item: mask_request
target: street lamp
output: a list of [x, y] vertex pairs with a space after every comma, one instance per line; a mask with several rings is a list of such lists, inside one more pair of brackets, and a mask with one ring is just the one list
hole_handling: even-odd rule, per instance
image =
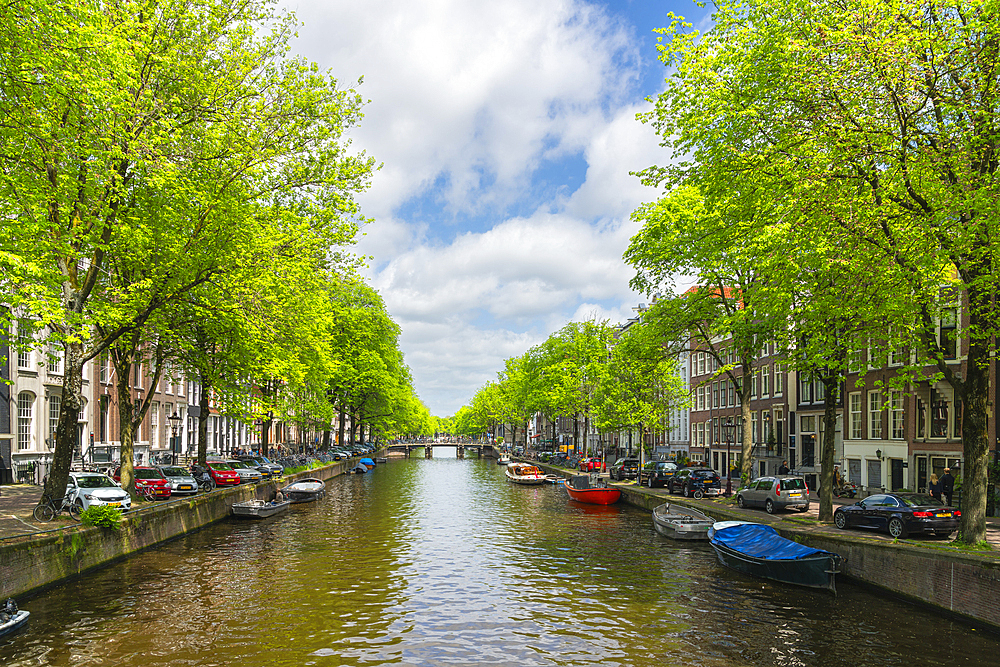
[[726, 496], [729, 497], [732, 493], [731, 474], [732, 470], [731, 451], [731, 446], [733, 438], [733, 432], [734, 426], [732, 418], [730, 416], [723, 425], [727, 446], [727, 477]]
[[177, 459], [179, 447], [178, 431], [182, 418], [175, 409], [174, 414], [168, 417], [172, 431], [171, 447], [172, 457], [172, 464], [177, 466]]

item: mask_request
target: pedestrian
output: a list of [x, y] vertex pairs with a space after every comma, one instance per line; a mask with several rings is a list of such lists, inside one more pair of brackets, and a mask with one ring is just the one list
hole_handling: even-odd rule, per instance
[[833, 476], [834, 480], [834, 489], [836, 490], [842, 488], [843, 482], [839, 466], [835, 466]]
[[940, 479], [940, 490], [946, 499], [947, 505], [951, 506], [954, 490], [954, 485], [955, 481], [953, 476], [951, 474], [950, 468], [944, 468], [944, 474]]
[[783, 460], [778, 470], [778, 475], [785, 475], [789, 473], [789, 469], [788, 465], [787, 460]]
[[928, 489], [930, 495], [940, 502], [941, 500], [941, 485], [938, 477], [936, 473], [931, 473]]

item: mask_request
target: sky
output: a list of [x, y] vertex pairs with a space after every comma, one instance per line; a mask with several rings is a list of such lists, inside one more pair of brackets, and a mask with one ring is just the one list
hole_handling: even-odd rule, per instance
[[382, 165], [360, 200], [364, 215], [372, 219], [355, 251], [371, 258], [365, 276], [384, 299], [388, 312], [401, 328], [400, 343], [418, 395], [434, 416], [451, 416], [502, 369], [505, 358], [521, 355], [569, 322], [593, 318], [623, 323], [647, 297], [628, 288], [633, 272], [621, 258], [638, 227], [629, 216], [641, 204], [661, 195], [629, 173], [670, 160], [651, 128], [636, 121], [636, 113], [651, 109], [645, 98], [662, 91], [666, 70], [657, 59], [655, 28], [667, 26], [670, 10], [699, 24], [707, 12], [689, 0], [584, 2], [575, 0], [506, 0], [499, 2], [460, 0], [285, 0], [302, 24], [292, 50], [326, 68], [346, 87], [355, 87], [368, 101], [361, 124], [350, 133], [354, 148], [364, 150]]

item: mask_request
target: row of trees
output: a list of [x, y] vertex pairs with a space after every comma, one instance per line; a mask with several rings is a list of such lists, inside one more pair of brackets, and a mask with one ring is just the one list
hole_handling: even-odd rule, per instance
[[417, 398], [397, 345], [398, 331], [377, 294], [356, 275], [360, 260], [347, 251], [365, 222], [354, 196], [368, 187], [376, 163], [362, 152], [353, 152], [345, 133], [363, 117], [361, 96], [312, 64], [288, 54], [296, 20], [267, 0], [123, 0], [105, 4], [81, 0], [25, 0], [0, 9], [0, 318], [19, 317], [18, 327], [31, 327], [35, 344], [63, 350], [64, 381], [52, 471], [44, 491], [55, 498], [65, 486], [83, 400], [82, 371], [86, 362], [106, 354], [117, 372], [124, 484], [131, 487], [132, 438], [150, 404], [152, 391], [138, 403], [128, 387], [134, 365], [142, 363], [153, 385], [165, 373], [183, 373], [203, 386], [198, 455], [204, 460], [209, 398], [228, 414], [265, 420], [265, 438], [274, 415], [328, 429], [335, 412], [351, 414], [354, 428], [367, 423], [388, 431], [424, 430], [430, 417]]
[[[1000, 73], [1000, 7], [981, 0], [816, 3], [719, 0], [710, 31], [700, 34], [679, 18], [661, 33], [660, 58], [671, 72], [653, 110], [640, 118], [654, 126], [674, 161], [639, 173], [646, 184], [664, 188], [666, 195], [634, 213], [644, 226], [625, 257], [638, 270], [632, 286], [648, 292], [665, 290], [678, 272], [696, 277], [700, 290], [663, 301], [657, 319], [670, 330], [695, 330], [742, 392], [744, 411], [749, 408], [749, 383], [742, 384], [766, 341], [779, 341], [791, 366], [821, 379], [828, 389], [820, 517], [829, 519], [835, 407], [852, 352], [874, 344], [911, 360], [893, 381], [901, 388], [914, 381], [950, 383], [963, 409], [963, 509], [960, 541], [984, 544], [989, 443], [987, 433], [990, 364], [997, 334], [998, 245]], [[962, 366], [946, 362], [955, 340], [939, 335], [938, 324], [953, 317], [959, 305], [964, 316], [961, 329]], [[743, 416], [744, 475], [749, 474], [750, 420]], [[729, 340], [735, 355], [714, 346], [712, 340]]]
[[519, 428], [526, 432], [528, 420], [540, 413], [553, 422], [553, 440], [556, 418], [573, 417], [575, 443], [581, 443], [580, 424], [585, 438], [592, 425], [602, 432], [638, 428], [653, 432], [662, 431], [669, 411], [682, 405], [688, 398], [676, 370], [675, 343], [662, 337], [662, 330], [640, 325], [619, 329], [603, 321], [589, 320], [582, 322], [572, 322], [520, 356], [507, 359], [497, 381], [488, 383], [477, 391], [470, 404], [461, 408], [453, 418], [453, 431], [460, 435], [476, 435], [496, 431], [498, 425], [505, 425], [516, 442]]

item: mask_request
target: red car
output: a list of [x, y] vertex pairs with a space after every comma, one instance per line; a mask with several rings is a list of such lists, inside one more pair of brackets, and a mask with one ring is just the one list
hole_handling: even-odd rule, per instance
[[231, 486], [239, 485], [241, 481], [238, 473], [229, 464], [219, 461], [208, 461], [206, 464], [209, 472], [217, 486]]
[[601, 459], [594, 457], [586, 457], [588, 458], [581, 459], [579, 463], [579, 470], [583, 472], [591, 472], [597, 470], [599, 471], [601, 467]]
[[[135, 480], [135, 485], [137, 492], [146, 495], [158, 500], [170, 498], [171, 494], [171, 489], [168, 481], [165, 477], [159, 470], [154, 468], [137, 466], [133, 468], [133, 472]], [[119, 467], [114, 470], [113, 477], [115, 481], [120, 483], [121, 479], [120, 475], [121, 469]]]

